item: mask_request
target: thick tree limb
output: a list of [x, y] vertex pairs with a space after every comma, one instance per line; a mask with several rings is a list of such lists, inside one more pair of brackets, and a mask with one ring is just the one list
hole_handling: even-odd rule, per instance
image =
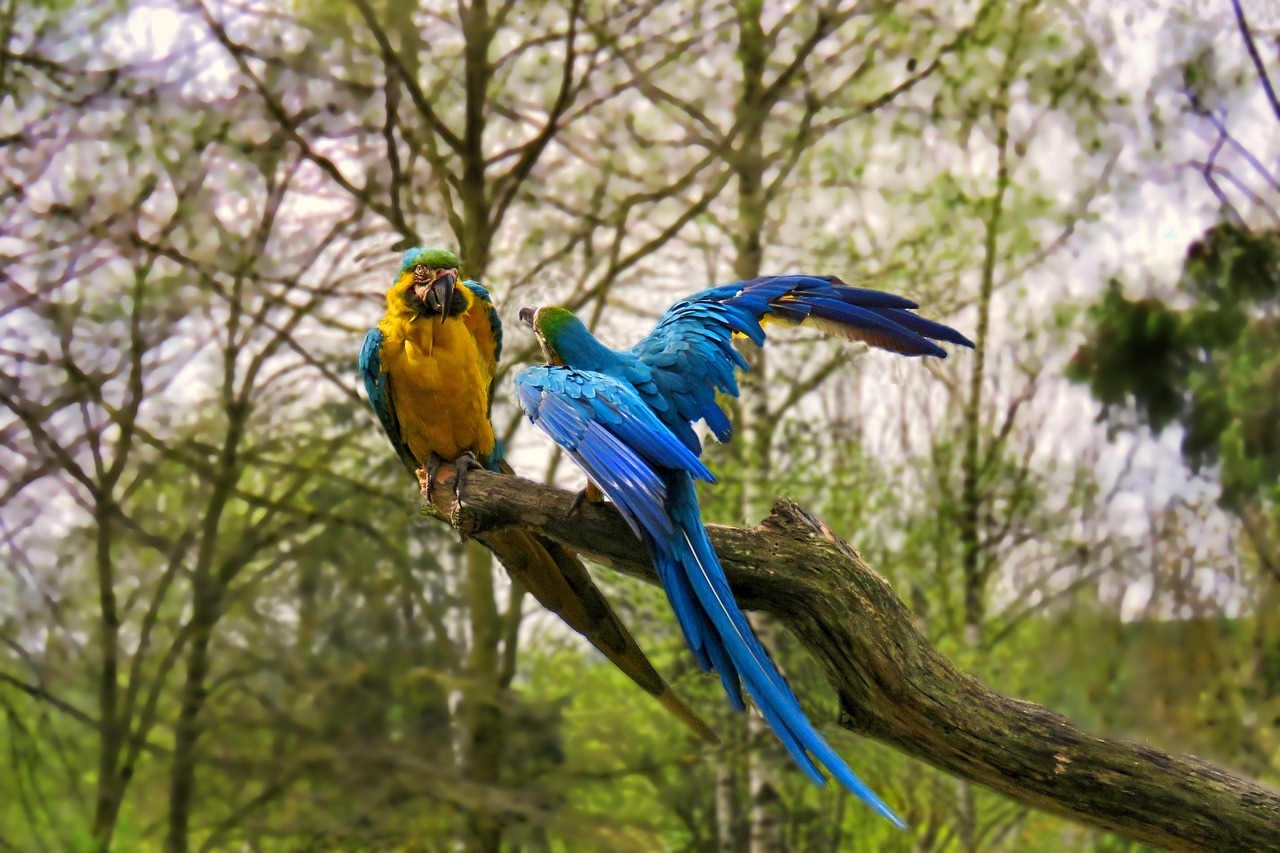
[[[1166, 754], [1138, 743], [1092, 736], [1046, 708], [996, 694], [962, 672], [930, 645], [891, 586], [828, 528], [789, 499], [782, 498], [765, 521], [753, 529], [708, 526], [738, 601], [746, 607], [769, 612], [784, 622], [819, 661], [841, 701], [841, 726], [891, 745], [946, 772], [976, 782], [1026, 804], [1172, 850], [1280, 850], [1280, 795], [1191, 756]], [[468, 535], [513, 525], [531, 528], [621, 572], [655, 582], [657, 578], [638, 541], [612, 506], [586, 505], [570, 517], [573, 495], [521, 479], [477, 471], [465, 475], [455, 500], [449, 470], [442, 468], [428, 512], [444, 514], [455, 528]]]

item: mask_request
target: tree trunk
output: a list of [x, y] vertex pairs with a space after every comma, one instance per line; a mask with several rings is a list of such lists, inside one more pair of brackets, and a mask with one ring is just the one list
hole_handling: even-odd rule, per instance
[[[743, 88], [735, 116], [742, 129], [741, 141], [731, 156], [738, 194], [734, 270], [739, 281], [760, 276], [764, 257], [763, 241], [767, 215], [763, 178], [766, 159], [763, 152], [763, 135], [770, 108], [764, 101], [764, 72], [768, 50], [761, 22], [762, 0], [738, 0], [737, 11], [739, 34], [738, 58], [743, 74]], [[771, 477], [771, 439], [767, 363], [764, 350], [747, 344], [745, 355], [750, 366], [741, 381], [745, 403], [738, 428], [744, 445], [742, 508], [743, 518], [757, 517], [769, 500], [765, 492]], [[776, 780], [777, 740], [764, 718], [750, 710], [746, 723], [749, 818], [749, 853], [777, 853], [783, 849], [781, 802]], [[771, 647], [772, 627], [767, 617], [750, 613], [750, 623], [766, 649]]]
[[110, 849], [123, 794], [123, 785], [117, 774], [119, 756], [124, 743], [126, 721], [118, 720], [119, 650], [118, 640], [119, 622], [114, 585], [114, 565], [111, 552], [111, 533], [112, 529], [110, 496], [100, 498], [95, 512], [96, 534], [96, 554], [100, 617], [98, 643], [102, 661], [100, 666], [98, 705], [99, 719], [99, 760], [93, 835], [97, 849], [105, 851]]
[[[730, 755], [722, 752], [713, 758], [715, 769], [715, 795], [716, 845], [717, 853], [736, 853], [737, 847], [736, 834], [739, 818], [735, 795], [736, 781], [736, 772]], [[733, 739], [725, 736], [725, 747], [731, 747]]]
[[209, 646], [220, 607], [215, 593], [202, 584], [197, 590], [193, 614], [191, 618], [192, 630], [186, 677], [181, 694], [179, 715], [176, 722], [170, 784], [168, 826], [165, 844], [166, 853], [186, 853], [189, 847], [189, 827], [195, 787], [196, 745], [202, 731], [199, 719], [206, 696], [205, 685], [209, 670]]
[[461, 711], [464, 719], [464, 764], [468, 780], [481, 790], [481, 796], [468, 817], [468, 850], [474, 853], [497, 853], [501, 847], [502, 825], [500, 817], [487, 804], [500, 782], [503, 735], [502, 717], [498, 703], [500, 658], [499, 651], [503, 625], [501, 615], [495, 603], [492, 556], [478, 542], [472, 541], [466, 545], [466, 590], [470, 622], [471, 647], [467, 662], [466, 683]]
[[221, 475], [213, 491], [203, 519], [200, 546], [192, 577], [193, 611], [190, 620], [190, 644], [187, 655], [186, 677], [180, 696], [179, 714], [175, 725], [174, 748], [171, 766], [167, 832], [165, 843], [166, 853], [186, 853], [189, 846], [189, 826], [196, 781], [196, 744], [202, 732], [199, 718], [206, 696], [206, 680], [210, 669], [209, 648], [214, 628], [222, 613], [222, 598], [226, 581], [216, 576], [214, 565], [222, 515], [238, 478], [237, 448], [244, 426], [244, 411], [240, 407], [228, 406], [230, 424], [224, 446]]

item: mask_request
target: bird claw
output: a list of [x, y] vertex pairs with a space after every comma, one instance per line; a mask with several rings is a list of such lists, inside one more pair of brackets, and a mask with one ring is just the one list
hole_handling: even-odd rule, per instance
[[589, 503], [594, 504], [604, 502], [604, 495], [594, 484], [589, 481], [586, 487], [577, 493], [570, 507], [566, 513], [566, 517], [572, 517], [579, 514], [584, 505]]
[[438, 454], [432, 452], [428, 456], [423, 466], [415, 472], [418, 478], [421, 494], [426, 497], [428, 502], [433, 502], [433, 492], [437, 475], [443, 460]]
[[466, 451], [457, 458], [454, 463], [454, 469], [453, 490], [455, 499], [460, 498], [459, 489], [460, 483], [464, 474], [469, 471], [483, 469], [484, 467], [477, 459], [472, 452]]
[[[440, 469], [445, 464], [443, 458], [433, 452], [428, 455], [425, 465], [416, 471], [422, 495], [426, 497], [429, 502], [433, 502], [433, 494]], [[459, 497], [459, 485], [463, 475], [468, 471], [482, 469], [484, 467], [469, 450], [462, 454], [452, 463], [453, 473], [452, 491], [455, 499]]]
[[[460, 455], [453, 463], [453, 479], [452, 488], [455, 504], [460, 501], [459, 487], [464, 476], [468, 471], [484, 469], [484, 467], [471, 452], [467, 451]], [[460, 543], [466, 543], [469, 537], [464, 533], [459, 531]]]
[[566, 513], [566, 518], [571, 518], [577, 515], [585, 504], [590, 502], [587, 489], [585, 488], [576, 493], [573, 501]]

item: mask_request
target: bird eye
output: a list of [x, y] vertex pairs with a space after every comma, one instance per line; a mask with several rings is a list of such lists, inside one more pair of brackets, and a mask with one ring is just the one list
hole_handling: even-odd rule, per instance
[[429, 280], [429, 269], [423, 265], [416, 265], [413, 270], [413, 278], [416, 283], [421, 283]]

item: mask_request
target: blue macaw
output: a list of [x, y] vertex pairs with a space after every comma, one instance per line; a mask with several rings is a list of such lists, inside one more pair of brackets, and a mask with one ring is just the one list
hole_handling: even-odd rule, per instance
[[721, 442], [731, 438], [731, 423], [714, 398], [717, 391], [738, 396], [734, 369], [747, 369], [746, 361], [731, 343], [736, 335], [764, 344], [763, 321], [810, 325], [840, 337], [911, 356], [947, 356], [933, 340], [973, 346], [961, 333], [911, 312], [917, 304], [892, 294], [848, 286], [836, 278], [792, 275], [767, 277], [712, 288], [675, 303], [646, 338], [629, 350], [617, 351], [601, 345], [574, 314], [563, 308], [522, 309], [520, 318], [534, 329], [549, 364], [528, 369], [515, 378], [519, 402], [532, 422], [554, 439], [587, 474], [589, 482], [613, 502], [649, 551], [679, 624], [701, 668], [717, 672], [734, 706], [744, 710], [743, 685], [801, 769], [818, 784], [825, 782], [819, 764], [884, 817], [903, 828], [906, 824], [855, 774], [812, 725], [737, 606], [703, 525], [694, 480], [716, 481], [700, 459], [701, 445], [692, 426], [703, 419]]
[[[358, 363], [371, 404], [406, 471], [418, 476], [424, 491], [429, 491], [436, 468], [443, 463], [480, 466], [510, 474], [490, 421], [492, 386], [502, 348], [502, 326], [487, 290], [475, 281], [458, 282], [459, 259], [449, 250], [421, 248], [405, 252], [400, 271], [387, 293], [385, 317], [367, 334]], [[526, 529], [506, 528], [477, 537], [543, 606], [556, 613], [702, 739], [715, 745], [721, 741], [655, 670], [578, 558], [552, 541]]]

